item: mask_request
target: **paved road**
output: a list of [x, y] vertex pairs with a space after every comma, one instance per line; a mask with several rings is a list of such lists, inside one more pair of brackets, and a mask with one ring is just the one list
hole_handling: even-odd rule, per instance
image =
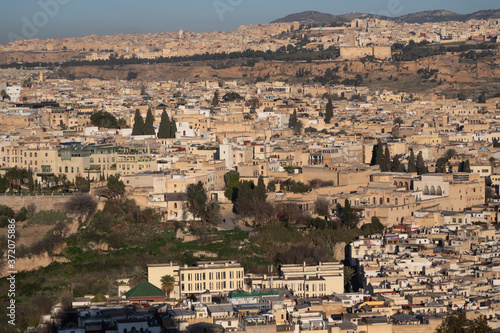
[[223, 222], [222, 223], [218, 225], [218, 227], [230, 230], [235, 229], [237, 225], [238, 226], [240, 230], [247, 231], [252, 231], [253, 229], [240, 224], [235, 223], [240, 219], [237, 215], [232, 212], [222, 212], [221, 214], [223, 218]]

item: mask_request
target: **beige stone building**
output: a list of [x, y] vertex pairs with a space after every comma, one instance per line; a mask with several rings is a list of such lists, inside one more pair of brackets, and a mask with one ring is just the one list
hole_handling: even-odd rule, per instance
[[218, 294], [227, 295], [229, 292], [243, 289], [244, 285], [244, 269], [239, 263], [232, 261], [214, 261], [210, 262], [198, 262], [196, 266], [190, 267], [186, 265], [182, 266], [175, 264], [162, 264], [148, 265], [148, 281], [161, 289], [161, 277], [167, 275], [173, 276], [176, 281], [174, 291], [171, 296], [177, 299], [181, 299], [191, 295], [199, 295], [207, 291]]

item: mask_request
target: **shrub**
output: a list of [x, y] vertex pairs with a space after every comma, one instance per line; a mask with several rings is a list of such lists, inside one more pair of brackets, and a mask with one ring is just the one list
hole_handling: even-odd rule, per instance
[[15, 214], [14, 219], [17, 221], [23, 221], [27, 219], [28, 211], [25, 207], [23, 207]]
[[107, 299], [106, 298], [103, 294], [98, 294], [90, 301], [93, 302], [106, 302]]
[[71, 221], [67, 216], [65, 212], [59, 211], [50, 210], [46, 211], [41, 211], [39, 212], [35, 215], [29, 218], [29, 220], [28, 224], [31, 225], [39, 224], [42, 225], [53, 225], [58, 223], [59, 222], [70, 223]]
[[9, 207], [4, 205], [0, 205], [0, 216], [5, 216], [9, 218], [13, 218], [15, 214], [13, 210]]

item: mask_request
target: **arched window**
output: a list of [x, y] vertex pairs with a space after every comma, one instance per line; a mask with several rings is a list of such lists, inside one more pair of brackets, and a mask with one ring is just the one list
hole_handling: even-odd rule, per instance
[[65, 173], [68, 173], [68, 166], [65, 166]]
[[442, 196], [443, 194], [443, 192], [441, 186], [438, 186], [436, 191], [436, 195]]
[[383, 197], [381, 197], [379, 201], [380, 205], [383, 205]]
[[430, 189], [430, 195], [436, 195], [436, 191], [434, 186], [432, 185]]
[[395, 200], [395, 205], [398, 205], [398, 198], [395, 198], [394, 202]]
[[429, 189], [427, 185], [425, 185], [423, 192], [424, 195], [429, 195]]
[[174, 207], [176, 210], [177, 207], [177, 203], [174, 203]]

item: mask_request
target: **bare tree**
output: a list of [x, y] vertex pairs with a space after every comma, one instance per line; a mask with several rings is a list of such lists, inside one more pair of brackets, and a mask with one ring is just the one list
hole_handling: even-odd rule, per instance
[[97, 208], [97, 204], [94, 199], [91, 195], [82, 193], [78, 193], [73, 196], [66, 202], [65, 207], [67, 212], [78, 215], [82, 215], [87, 218], [93, 214]]
[[315, 213], [321, 216], [327, 217], [328, 215], [329, 217], [329, 204], [328, 200], [322, 197], [318, 197], [315, 202]]
[[27, 210], [28, 214], [32, 216], [33, 215], [36, 213], [37, 209], [37, 207], [35, 203], [31, 203], [27, 205]]

